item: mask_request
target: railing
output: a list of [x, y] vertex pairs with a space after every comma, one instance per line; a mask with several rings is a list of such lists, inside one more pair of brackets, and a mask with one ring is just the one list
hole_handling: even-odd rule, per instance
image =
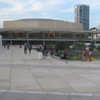
[[86, 39], [75, 39], [63, 38], [40, 38], [28, 39], [20, 39], [22, 38], [15, 39], [17, 38], [14, 39], [6, 38], [1, 40], [6, 41], [8, 40], [9, 41], [17, 40], [15, 41], [27, 41], [25, 40], [30, 41], [90, 41], [92, 40]]

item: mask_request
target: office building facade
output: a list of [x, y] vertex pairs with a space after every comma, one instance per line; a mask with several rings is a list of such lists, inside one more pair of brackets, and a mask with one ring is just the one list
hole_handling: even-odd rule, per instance
[[87, 5], [76, 5], [75, 8], [75, 22], [79, 24], [79, 23], [83, 24], [83, 29], [85, 30], [89, 30], [89, 6]]

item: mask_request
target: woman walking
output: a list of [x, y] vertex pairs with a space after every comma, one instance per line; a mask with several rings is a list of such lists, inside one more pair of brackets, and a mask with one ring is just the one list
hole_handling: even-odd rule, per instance
[[85, 49], [83, 49], [82, 54], [82, 61], [85, 61], [86, 59], [86, 53]]
[[28, 48], [29, 50], [29, 54], [31, 54], [32, 46], [30, 43]]
[[24, 53], [26, 56], [27, 52], [27, 43], [24, 43]]
[[90, 63], [92, 60], [92, 50], [90, 48], [89, 52], [89, 56], [88, 56]]

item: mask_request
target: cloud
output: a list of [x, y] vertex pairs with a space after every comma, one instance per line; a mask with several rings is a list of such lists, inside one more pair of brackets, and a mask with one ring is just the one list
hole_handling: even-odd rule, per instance
[[41, 11], [54, 10], [57, 8], [58, 8], [59, 4], [60, 6], [64, 4], [65, 4], [65, 0], [60, 1], [62, 0], [40, 0], [38, 1], [34, 1], [34, 3], [31, 7], [31, 8], [28, 9], [31, 11]]
[[[20, 14], [25, 13], [30, 11], [30, 12], [34, 11], [33, 12], [39, 11], [38, 12], [42, 11], [42, 12], [54, 10], [53, 11], [69, 12], [73, 12], [74, 4], [75, 5], [79, 3], [82, 4], [89, 4], [91, 7], [91, 9], [95, 9], [100, 7], [100, 5], [99, 0], [95, 0], [95, 2], [94, 4], [94, 0], [79, 0], [81, 1], [75, 0], [0, 0], [0, 2], [8, 3], [8, 4], [12, 6], [8, 8], [5, 7], [1, 9], [0, 10], [1, 10], [1, 14], [0, 15], [2, 14], [3, 15], [12, 14], [10, 15], [15, 14]], [[70, 4], [70, 5], [67, 4], [71, 3]], [[65, 6], [65, 8], [62, 7]], [[71, 6], [72, 4], [73, 6]]]
[[4, 20], [9, 19], [16, 19], [16, 17], [20, 17], [21, 18], [26, 16], [30, 17], [28, 15], [30, 11], [30, 15], [31, 14], [33, 13], [32, 17], [31, 15], [32, 18], [34, 14], [35, 16], [35, 12], [36, 14], [37, 12], [41, 14], [41, 17], [47, 18], [48, 17], [49, 19], [49, 16], [44, 14], [45, 11], [46, 13], [55, 9], [56, 11], [58, 6], [58, 5], [62, 5], [65, 1], [65, 0], [60, 1], [62, 0], [37, 0], [39, 1], [35, 0], [0, 0], [0, 2], [1, 2], [5, 3], [9, 5], [9, 7], [5, 7], [4, 5], [4, 7], [0, 9], [0, 18], [2, 19], [3, 17], [3, 20], [1, 20], [0, 21], [1, 22]]
[[43, 8], [43, 4], [41, 2], [37, 2], [32, 6], [31, 10], [34, 11], [41, 11]]
[[[90, 5], [91, 9], [91, 12], [95, 11], [96, 12], [98, 10], [100, 10], [100, 4], [99, 0], [94, 0], [96, 1], [92, 0], [0, 0], [0, 2], [10, 5], [8, 7], [4, 6], [5, 7], [0, 8], [0, 18], [2, 19], [3, 17], [3, 20], [1, 20], [0, 19], [1, 23], [4, 19], [14, 19], [21, 18], [19, 19], [26, 17], [32, 17], [36, 16], [34, 17], [49, 18], [59, 18], [57, 19], [63, 18], [64, 15], [65, 17], [65, 12], [66, 14], [69, 13], [73, 14], [74, 12], [74, 6], [77, 4], [85, 4]], [[95, 16], [93, 20], [97, 20], [95, 18]], [[63, 12], [63, 15], [62, 14]]]
[[74, 8], [70, 8], [68, 9], [63, 9], [59, 12], [66, 13], [73, 13], [74, 12]]
[[10, 17], [13, 18], [15, 18], [15, 16], [21, 16], [19, 15], [23, 16], [27, 14], [28, 14], [28, 12], [35, 14], [33, 13], [37, 12], [42, 13], [52, 11], [52, 10], [55, 11], [59, 10], [58, 7], [64, 4], [66, 0], [37, 0], [39, 1], [35, 0], [0, 0], [0, 2], [6, 3], [10, 5], [9, 9], [8, 7], [7, 9], [5, 6], [1, 9], [0, 10], [0, 18], [2, 18], [2, 17], [6, 19]]
[[74, 5], [77, 4], [86, 4], [90, 6], [92, 8], [90, 9], [95, 9], [100, 8], [100, 0], [76, 0], [74, 1]]
[[3, 15], [7, 15], [12, 13], [16, 13], [22, 11], [23, 8], [22, 3], [18, 2], [19, 1], [9, 0], [0, 0], [0, 2], [8, 3], [8, 4], [12, 6], [8, 8], [5, 7], [1, 9], [0, 10], [1, 14]]
[[30, 11], [43, 11], [52, 10], [58, 8], [59, 4], [60, 6], [64, 4], [66, 0], [37, 0], [39, 1], [35, 0], [26, 0], [28, 1], [24, 0], [0, 0], [0, 2], [7, 3], [11, 6], [9, 8], [3, 7], [5, 8], [0, 9], [2, 13], [2, 15], [5, 15], [15, 13], [13, 14], [18, 13], [22, 13], [25, 12], [23, 13]]

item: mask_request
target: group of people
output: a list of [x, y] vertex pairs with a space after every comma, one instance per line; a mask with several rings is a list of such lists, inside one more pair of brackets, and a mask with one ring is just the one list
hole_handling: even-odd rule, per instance
[[[51, 51], [50, 53], [51, 49], [52, 48], [45, 46], [47, 45], [39, 45], [41, 46], [37, 47], [37, 50], [41, 52], [43, 56], [51, 55]], [[29, 50], [29, 54], [31, 54], [32, 49], [32, 45], [31, 44], [26, 42], [25, 44], [24, 42], [24, 54], [26, 55]]]
[[[89, 60], [91, 63], [92, 59], [93, 50], [91, 48], [87, 50], [85, 49], [82, 50], [82, 61], [86, 61], [87, 60], [87, 56]], [[48, 47], [44, 44], [39, 46], [39, 52], [40, 50], [43, 56], [52, 55], [53, 50], [52, 52], [53, 49], [49, 47]], [[28, 52], [28, 50], [30, 55], [32, 50], [32, 45], [29, 43], [25, 42], [24, 45], [24, 54], [26, 55]], [[66, 59], [67, 58], [66, 49], [65, 49], [63, 53], [62, 59]], [[10, 49], [10, 44], [9, 43], [6, 45], [4, 45], [4, 48]], [[20, 47], [21, 49], [21, 44]]]
[[3, 47], [8, 49], [9, 51], [10, 47], [10, 43], [6, 43], [8, 44], [4, 43]]
[[[92, 56], [93, 50], [90, 48], [88, 52], [88, 58], [91, 63], [92, 60]], [[86, 58], [87, 54], [85, 49], [83, 49], [82, 54], [82, 61], [86, 61]]]
[[40, 51], [42, 52], [43, 56], [46, 56], [51, 55], [51, 51], [52, 51], [51, 47], [47, 47], [46, 45], [40, 45]]
[[30, 43], [24, 43], [24, 53], [26, 56], [27, 52], [28, 49], [29, 53], [30, 54], [31, 54], [32, 46]]

